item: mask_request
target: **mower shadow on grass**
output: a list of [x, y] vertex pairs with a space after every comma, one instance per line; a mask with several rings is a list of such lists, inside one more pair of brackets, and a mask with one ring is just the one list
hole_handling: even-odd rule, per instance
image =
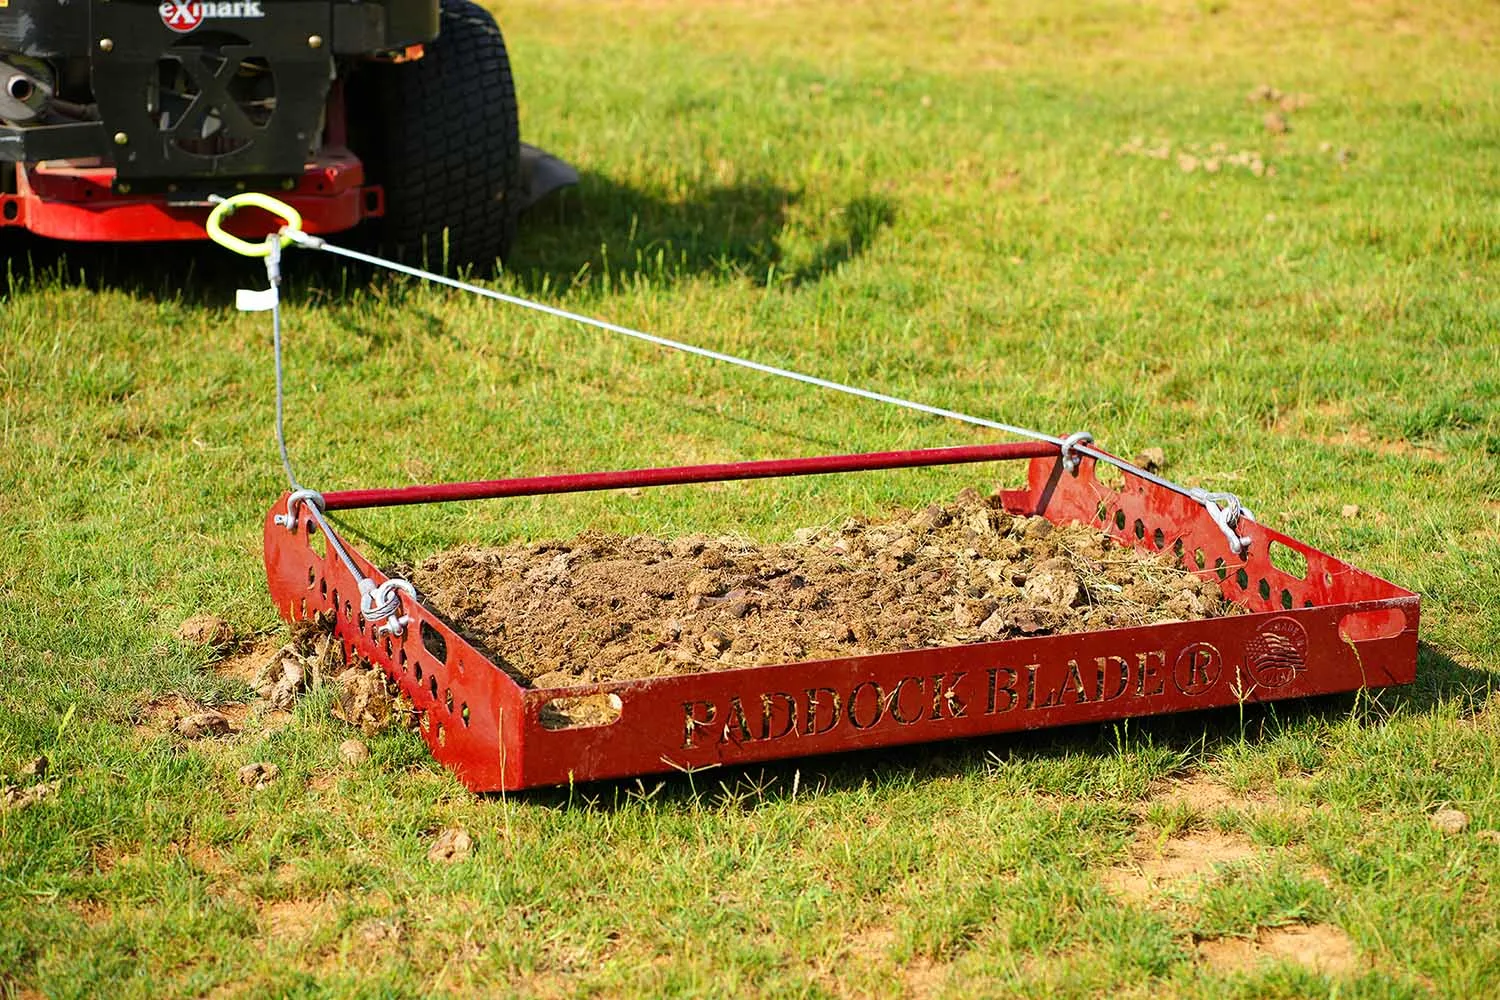
[[[801, 201], [800, 193], [768, 182], [698, 188], [677, 199], [663, 197], [587, 172], [576, 189], [565, 190], [529, 210], [520, 220], [519, 235], [507, 269], [524, 294], [550, 296], [599, 281], [616, 288], [642, 280], [661, 287], [699, 276], [793, 286], [816, 282], [861, 255], [896, 218], [895, 202], [882, 196], [860, 196], [828, 215], [829, 227], [816, 245], [789, 254], [784, 244], [789, 212]], [[206, 242], [180, 243], [89, 244], [43, 239], [20, 233], [0, 233], [0, 297], [27, 288], [63, 286], [107, 290], [213, 308], [232, 306], [237, 288], [266, 286], [263, 263], [238, 257]], [[341, 300], [376, 277], [374, 269], [330, 256], [293, 250], [287, 254], [288, 299], [316, 296]], [[358, 233], [329, 239], [341, 245], [359, 245]], [[399, 296], [400, 283], [388, 287]]]
[[[1394, 716], [1421, 716], [1444, 702], [1462, 701], [1466, 716], [1481, 712], [1496, 689], [1496, 675], [1462, 665], [1425, 642], [1420, 643], [1417, 682], [1408, 686], [1267, 703], [1145, 717], [957, 740], [779, 760], [761, 764], [705, 769], [690, 773], [598, 782], [569, 788], [538, 789], [524, 794], [531, 803], [560, 809], [581, 808], [610, 811], [644, 800], [719, 808], [727, 804], [748, 810], [805, 796], [854, 791], [863, 788], [901, 787], [1022, 765], [1075, 763], [1071, 770], [1096, 771], [1096, 792], [1105, 792], [1110, 780], [1105, 763], [1144, 750], [1157, 768], [1181, 771], [1240, 747], [1261, 745], [1306, 724], [1334, 725], [1354, 717], [1361, 725], [1377, 725]], [[1130, 797], [1127, 780], [1113, 794]]]
[[0, 296], [9, 296], [23, 290], [53, 287], [83, 288], [98, 291], [117, 291], [145, 298], [216, 308], [233, 306], [237, 287], [261, 288], [267, 284], [263, 262], [242, 259], [207, 243], [86, 244], [44, 239], [22, 234], [6, 234], [0, 238]]
[[895, 203], [884, 196], [860, 196], [830, 215], [834, 228], [813, 251], [789, 255], [783, 243], [790, 214], [802, 199], [801, 193], [775, 184], [758, 182], [695, 188], [679, 198], [668, 198], [620, 183], [601, 174], [584, 172], [577, 187], [565, 190], [523, 215], [510, 269], [515, 278], [531, 293], [564, 291], [577, 285], [600, 281], [616, 287], [642, 280], [654, 285], [669, 285], [686, 278], [710, 276], [724, 280], [745, 279], [759, 285], [813, 283], [864, 253], [877, 236], [897, 219]]

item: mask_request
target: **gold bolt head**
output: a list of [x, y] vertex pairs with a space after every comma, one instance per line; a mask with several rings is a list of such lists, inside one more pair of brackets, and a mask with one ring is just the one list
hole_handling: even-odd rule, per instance
[[308, 37], [308, 46], [313, 49], [318, 49], [322, 47], [324, 43], [324, 39], [319, 35], [315, 34]]
[[283, 190], [290, 191], [294, 189], [296, 185], [295, 179], [287, 178], [280, 183]]
[[132, 191], [130, 183], [119, 183], [117, 186], [117, 190], [122, 194], [128, 194]]
[[129, 135], [125, 132], [121, 131], [114, 134], [113, 139], [114, 143], [119, 146], [127, 145], [129, 141]]
[[100, 51], [107, 53], [112, 52], [114, 47], [114, 41], [110, 38], [106, 37], [99, 40], [98, 45]]

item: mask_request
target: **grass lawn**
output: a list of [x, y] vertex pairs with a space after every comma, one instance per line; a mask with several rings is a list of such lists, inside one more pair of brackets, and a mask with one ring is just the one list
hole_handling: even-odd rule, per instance
[[[528, 220], [503, 288], [684, 340], [1059, 434], [1085, 427], [1116, 454], [1162, 446], [1174, 479], [1239, 493], [1263, 521], [1424, 595], [1418, 683], [1371, 697], [1188, 716], [509, 797], [471, 796], [406, 732], [373, 737], [369, 765], [343, 766], [326, 688], [282, 718], [257, 707], [245, 681], [175, 635], [196, 612], [222, 614], [251, 642], [283, 639], [260, 568], [260, 518], [283, 486], [272, 439], [268, 322], [233, 310], [233, 288], [258, 276], [218, 250], [111, 257], [12, 250], [0, 309], [0, 775], [46, 753], [56, 794], [0, 813], [0, 994], [18, 997], [533, 995], [1474, 997], [1500, 994], [1500, 713], [1489, 706], [1500, 663], [1500, 16], [1495, 4], [1198, 0], [916, 4], [522, 1], [501, 6], [529, 138], [580, 167], [580, 188]], [[292, 449], [304, 481], [323, 488], [988, 441], [985, 432], [792, 386], [416, 284], [314, 273], [294, 254], [287, 317]], [[975, 467], [361, 513], [342, 520], [365, 553], [388, 565], [455, 545], [608, 530], [788, 537], [795, 528], [949, 497], [986, 474]], [[184, 705], [240, 705], [235, 735], [187, 743], [161, 720]], [[473, 856], [453, 865], [426, 860], [435, 832], [452, 825], [473, 835]], [[275, 762], [282, 776], [259, 792], [237, 782], [238, 767]], [[1429, 822], [1441, 806], [1467, 813], [1468, 829], [1445, 835]], [[1264, 83], [1288, 103], [1248, 99]]]

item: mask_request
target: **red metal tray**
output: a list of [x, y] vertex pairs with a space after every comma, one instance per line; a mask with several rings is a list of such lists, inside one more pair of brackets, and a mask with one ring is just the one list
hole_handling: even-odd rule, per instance
[[[1001, 495], [1009, 512], [1093, 524], [1127, 545], [1171, 553], [1182, 566], [1217, 580], [1224, 594], [1252, 611], [1241, 616], [553, 689], [526, 689], [489, 661], [433, 612], [403, 598], [411, 623], [400, 637], [381, 636], [360, 616], [358, 583], [336, 556], [310, 544], [317, 526], [305, 513], [292, 531], [274, 522], [288, 508], [286, 495], [266, 517], [264, 549], [270, 592], [288, 622], [331, 610], [347, 653], [376, 662], [412, 700], [433, 755], [474, 791], [509, 790], [920, 742], [1408, 684], [1415, 677], [1419, 596], [1246, 518], [1238, 526], [1251, 545], [1238, 557], [1200, 503], [1127, 472], [1120, 491], [1103, 486], [1089, 457], [1068, 473], [1052, 445], [999, 445], [962, 449], [651, 470], [325, 495], [327, 510], [424, 500], [526, 494], [1024, 457], [1030, 458], [1027, 487]], [[602, 694], [611, 698], [619, 717], [605, 725], [552, 729], [543, 724], [543, 708], [556, 699]], [[1300, 577], [1273, 566], [1272, 545], [1300, 554], [1307, 568]], [[351, 548], [350, 557], [378, 584], [387, 577]]]

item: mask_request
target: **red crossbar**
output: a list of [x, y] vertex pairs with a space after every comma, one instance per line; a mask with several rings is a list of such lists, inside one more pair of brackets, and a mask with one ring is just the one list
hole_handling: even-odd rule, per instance
[[955, 447], [615, 471], [331, 492], [323, 494], [326, 510], [339, 510], [630, 488], [930, 466], [1051, 457], [1059, 454], [1059, 446], [1042, 441]]

